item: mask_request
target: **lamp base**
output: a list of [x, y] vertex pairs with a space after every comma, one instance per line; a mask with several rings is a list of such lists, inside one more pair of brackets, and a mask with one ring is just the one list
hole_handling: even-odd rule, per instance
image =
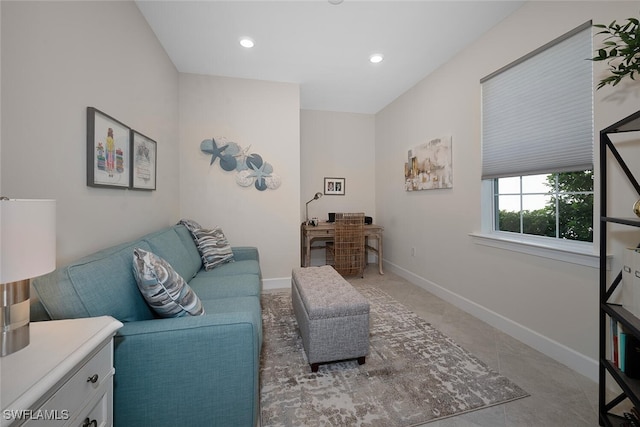
[[7, 356], [29, 345], [30, 298], [30, 281], [28, 279], [15, 282], [0, 284], [0, 357]]

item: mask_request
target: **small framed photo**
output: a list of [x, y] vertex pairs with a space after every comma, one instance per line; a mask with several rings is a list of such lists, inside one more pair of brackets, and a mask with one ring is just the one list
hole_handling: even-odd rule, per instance
[[131, 167], [131, 188], [138, 190], [156, 190], [157, 148], [157, 143], [144, 135], [134, 130], [131, 130], [131, 154], [132, 158]]
[[341, 178], [325, 177], [324, 180], [324, 195], [345, 195], [345, 178]]
[[87, 107], [87, 185], [93, 187], [130, 188], [130, 128], [112, 117], [92, 107]]

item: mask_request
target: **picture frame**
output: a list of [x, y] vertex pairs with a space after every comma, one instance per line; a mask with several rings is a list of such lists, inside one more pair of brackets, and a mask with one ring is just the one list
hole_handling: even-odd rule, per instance
[[130, 187], [131, 170], [130, 165], [130, 128], [116, 119], [93, 107], [87, 107], [87, 186], [94, 187], [117, 188], [125, 189]]
[[346, 180], [345, 178], [325, 177], [324, 180], [324, 195], [345, 195], [345, 188]]
[[429, 139], [424, 143], [414, 147], [408, 150], [407, 161], [404, 165], [404, 169], [405, 191], [411, 191], [445, 189], [453, 188], [452, 140], [450, 135], [443, 136]]
[[151, 191], [156, 190], [157, 164], [157, 142], [139, 132], [131, 129], [131, 169], [130, 173], [131, 179], [131, 189], [138, 190], [146, 190]]

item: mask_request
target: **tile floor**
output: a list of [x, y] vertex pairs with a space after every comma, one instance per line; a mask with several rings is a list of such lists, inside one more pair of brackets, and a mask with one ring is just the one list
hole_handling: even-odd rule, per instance
[[364, 279], [356, 278], [348, 281], [364, 280], [367, 284], [378, 287], [422, 317], [438, 329], [452, 338], [460, 345], [477, 356], [488, 365], [516, 383], [531, 395], [527, 398], [427, 424], [430, 427], [468, 427], [472, 426], [495, 427], [547, 427], [598, 426], [598, 389], [596, 383], [504, 333], [490, 326], [423, 289], [392, 273], [386, 271], [384, 276], [379, 275], [373, 266], [369, 264]]

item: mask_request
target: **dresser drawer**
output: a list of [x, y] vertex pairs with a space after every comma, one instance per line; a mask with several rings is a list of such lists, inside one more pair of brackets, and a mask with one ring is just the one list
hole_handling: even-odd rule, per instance
[[[30, 344], [18, 352], [4, 356], [0, 362], [0, 411], [4, 414], [0, 418], [0, 427], [15, 427], [20, 426], [37, 427], [76, 426], [90, 414], [98, 422], [98, 412], [106, 407], [108, 414], [103, 425], [111, 427], [113, 422], [113, 337], [118, 329], [122, 327], [122, 323], [109, 316], [30, 322]], [[87, 381], [95, 375], [95, 382]]]
[[112, 346], [110, 342], [104, 346], [92, 357], [65, 383], [60, 387], [52, 397], [39, 408], [38, 412], [44, 416], [48, 414], [65, 414], [67, 415], [52, 417], [57, 419], [42, 420], [43, 424], [38, 420], [31, 420], [29, 426], [45, 425], [49, 427], [63, 426], [68, 423], [70, 419], [100, 392], [106, 388], [101, 385], [111, 383], [114, 372], [112, 361]]
[[112, 426], [112, 421], [111, 417], [112, 409], [112, 390], [110, 386], [102, 388], [102, 394], [94, 405], [88, 408], [86, 412], [80, 415], [77, 419], [70, 423], [69, 427], [108, 427]]

